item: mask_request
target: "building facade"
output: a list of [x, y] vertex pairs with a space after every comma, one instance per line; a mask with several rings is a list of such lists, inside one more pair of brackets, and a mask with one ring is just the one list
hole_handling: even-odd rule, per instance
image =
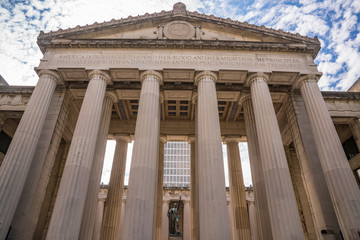
[[[177, 2], [172, 10], [46, 33], [41, 32], [37, 42], [44, 55], [36, 69], [40, 79], [35, 87], [0, 86], [0, 124], [3, 142], [0, 172], [0, 239], [92, 239], [98, 208], [98, 192], [106, 141], [114, 138], [117, 142], [100, 233], [100, 239], [144, 240], [172, 239], [162, 233], [163, 214], [169, 207], [164, 200], [163, 181], [164, 171], [164, 143], [172, 141], [187, 141], [190, 145], [190, 223], [190, 238], [199, 240], [264, 239], [284, 240], [293, 239], [360, 239], [360, 193], [355, 174], [360, 167], [358, 155], [345, 142], [352, 137], [358, 150], [360, 146], [360, 101], [358, 92], [334, 93], [320, 91], [316, 81], [321, 77], [314, 60], [321, 46], [318, 39], [193, 12], [187, 11], [184, 4]], [[249, 216], [238, 146], [238, 141], [247, 141], [253, 181], [256, 218]], [[122, 210], [124, 173], [128, 141], [134, 140], [131, 169], [125, 206]], [[222, 141], [227, 147], [229, 174], [229, 207], [227, 202], [222, 155]], [[120, 224], [121, 214], [125, 220]]]

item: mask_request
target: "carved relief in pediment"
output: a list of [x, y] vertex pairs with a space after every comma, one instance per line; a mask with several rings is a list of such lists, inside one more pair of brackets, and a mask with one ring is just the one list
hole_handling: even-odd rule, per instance
[[192, 39], [200, 40], [202, 35], [204, 35], [204, 34], [199, 26], [194, 26], [190, 23], [185, 21], [173, 21], [168, 23], [164, 26], [163, 25], [159, 25], [157, 30], [153, 32], [155, 33], [153, 34], [157, 34], [157, 38], [160, 39], [187, 40]]
[[185, 40], [189, 39], [194, 38], [195, 34], [195, 27], [191, 24], [189, 22], [183, 21], [173, 21], [168, 23], [167, 23], [164, 28], [164, 34], [166, 38], [171, 39], [178, 39]]

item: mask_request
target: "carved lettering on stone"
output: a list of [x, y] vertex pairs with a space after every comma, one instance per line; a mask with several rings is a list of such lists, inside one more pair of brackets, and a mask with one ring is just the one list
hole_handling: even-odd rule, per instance
[[60, 54], [53, 55], [52, 59], [46, 64], [41, 64], [40, 67], [98, 67], [103, 66], [121, 68], [130, 68], [142, 66], [146, 66], [148, 68], [161, 66], [165, 68], [174, 68], [180, 65], [185, 68], [208, 67], [224, 69], [229, 69], [250, 70], [254, 69], [266, 71], [267, 69], [275, 71], [298, 71], [302, 69], [306, 69], [303, 59], [288, 57], [272, 57], [274, 56], [264, 57], [236, 56], [192, 55], [162, 55], [153, 53], [151, 54]]

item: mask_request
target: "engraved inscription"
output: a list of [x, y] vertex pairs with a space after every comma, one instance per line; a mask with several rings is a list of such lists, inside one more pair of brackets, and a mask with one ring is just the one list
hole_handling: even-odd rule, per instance
[[301, 59], [293, 58], [267, 57], [255, 57], [233, 56], [222, 56], [200, 55], [163, 55], [117, 54], [58, 54], [60, 55], [55, 55], [57, 60], [52, 63], [59, 67], [69, 67], [67, 66], [86, 67], [102, 66], [113, 67], [133, 67], [142, 66], [157, 67], [161, 66], [166, 67], [176, 67], [180, 66], [184, 67], [193, 68], [212, 67], [216, 69], [238, 69], [261, 68], [270, 68], [274, 70], [300, 70], [306, 67], [304, 63]]

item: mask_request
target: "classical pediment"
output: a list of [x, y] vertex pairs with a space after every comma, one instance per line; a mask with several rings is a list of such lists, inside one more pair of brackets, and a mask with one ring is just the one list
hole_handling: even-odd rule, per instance
[[129, 16], [128, 18], [101, 23], [96, 23], [82, 27], [78, 26], [74, 28], [47, 33], [41, 33], [38, 38], [38, 43], [43, 53], [47, 48], [86, 47], [112, 47], [119, 48], [123, 47], [142, 48], [193, 48], [200, 49], [204, 48], [211, 49], [248, 50], [285, 51], [310, 53], [315, 57], [320, 48], [320, 44], [317, 38], [314, 39], [296, 34], [287, 33], [280, 30], [276, 30], [249, 24], [245, 22], [240, 22], [229, 19], [219, 18], [212, 15], [206, 15], [195, 12], [187, 11], [185, 5], [181, 3], [176, 3], [172, 11], [163, 11], [159, 13], [150, 14], [134, 17]]

